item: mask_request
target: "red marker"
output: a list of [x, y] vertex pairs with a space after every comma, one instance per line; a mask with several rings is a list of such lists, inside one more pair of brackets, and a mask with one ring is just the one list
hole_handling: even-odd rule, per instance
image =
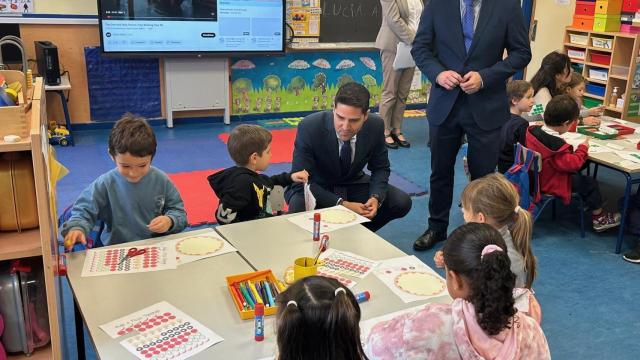
[[313, 241], [319, 241], [320, 239], [320, 225], [321, 217], [320, 213], [314, 213], [313, 234]]

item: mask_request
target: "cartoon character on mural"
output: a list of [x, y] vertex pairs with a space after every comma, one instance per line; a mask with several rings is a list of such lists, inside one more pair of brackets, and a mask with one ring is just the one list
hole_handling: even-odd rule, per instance
[[271, 97], [267, 97], [265, 103], [266, 101], [266, 105], [264, 111], [267, 113], [271, 112], [272, 108], [272, 99]]
[[319, 97], [314, 95], [313, 100], [312, 110], [318, 110], [319, 106]]
[[274, 106], [274, 112], [279, 112], [281, 109], [281, 98], [280, 96], [276, 96]]
[[324, 95], [322, 95], [322, 109], [327, 109], [328, 105], [328, 98], [326, 94]]
[[234, 101], [235, 107], [235, 111], [236, 113], [240, 113], [242, 111], [241, 104], [241, 99], [239, 98], [235, 98]]
[[325, 74], [321, 72], [316, 74], [315, 74], [312, 86], [313, 91], [314, 90], [320, 90], [321, 94], [325, 94], [327, 86], [326, 85], [327, 78]]
[[253, 109], [256, 112], [261, 112], [262, 110], [262, 100], [261, 98], [257, 98], [255, 102], [255, 105]]
[[242, 112], [247, 113], [249, 112], [250, 106], [250, 99], [247, 93], [243, 93], [243, 105]]

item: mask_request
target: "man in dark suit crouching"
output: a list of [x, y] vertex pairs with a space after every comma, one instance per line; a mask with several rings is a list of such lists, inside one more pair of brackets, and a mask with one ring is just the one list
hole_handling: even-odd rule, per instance
[[[373, 231], [378, 230], [391, 220], [405, 216], [411, 208], [412, 203], [410, 197], [403, 191], [388, 184], [390, 165], [384, 138], [384, 124], [382, 118], [374, 114], [369, 114], [370, 93], [363, 85], [352, 82], [344, 85], [336, 93], [334, 110], [315, 113], [304, 118], [298, 126], [293, 156], [292, 171], [306, 170], [309, 174], [309, 182], [311, 191], [316, 199], [316, 209], [342, 205], [363, 216], [373, 220], [363, 225]], [[291, 212], [305, 211], [304, 189], [302, 184], [294, 184], [284, 193]], [[362, 171], [366, 164], [371, 173], [370, 177]]]

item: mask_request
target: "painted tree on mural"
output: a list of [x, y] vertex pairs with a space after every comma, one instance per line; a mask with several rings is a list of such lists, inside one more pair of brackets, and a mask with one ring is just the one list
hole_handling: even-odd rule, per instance
[[246, 78], [239, 78], [233, 82], [232, 87], [234, 93], [241, 93], [245, 94], [251, 91], [252, 91], [252, 83], [250, 79]]
[[287, 88], [288, 93], [289, 92], [295, 92], [295, 96], [299, 96], [301, 91], [303, 90], [306, 85], [305, 79], [300, 76], [297, 76], [293, 78], [292, 79]]
[[343, 85], [350, 82], [354, 82], [354, 80], [351, 76], [347, 74], [343, 74], [338, 78], [338, 82], [337, 87], [339, 88]]
[[263, 80], [263, 88], [269, 92], [274, 92], [281, 88], [281, 81], [279, 77], [275, 75], [267, 75]]
[[326, 91], [326, 82], [327, 78], [325, 74], [321, 72], [316, 74], [315, 74], [312, 86], [312, 90], [316, 90], [320, 89], [323, 95]]

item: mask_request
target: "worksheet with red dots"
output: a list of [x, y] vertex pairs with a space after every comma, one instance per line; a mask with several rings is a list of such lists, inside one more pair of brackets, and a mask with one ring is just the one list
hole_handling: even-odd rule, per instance
[[321, 261], [318, 270], [324, 273], [328, 273], [341, 276], [349, 276], [357, 278], [363, 278], [371, 272], [379, 263], [379, 262], [349, 252], [337, 250], [332, 248], [321, 254], [320, 259]]
[[128, 252], [132, 247], [123, 247], [115, 248], [109, 247], [93, 249], [88, 250], [86, 256], [81, 277], [134, 273], [172, 269], [176, 269], [177, 265], [175, 247], [161, 244], [157, 245], [139, 246], [135, 247], [138, 251], [145, 250], [139, 255], [131, 257], [127, 256]]
[[120, 344], [139, 359], [185, 359], [198, 353], [222, 341], [223, 338], [167, 302], [160, 302], [144, 309], [111, 322], [100, 326], [108, 335], [115, 339], [121, 339]]

